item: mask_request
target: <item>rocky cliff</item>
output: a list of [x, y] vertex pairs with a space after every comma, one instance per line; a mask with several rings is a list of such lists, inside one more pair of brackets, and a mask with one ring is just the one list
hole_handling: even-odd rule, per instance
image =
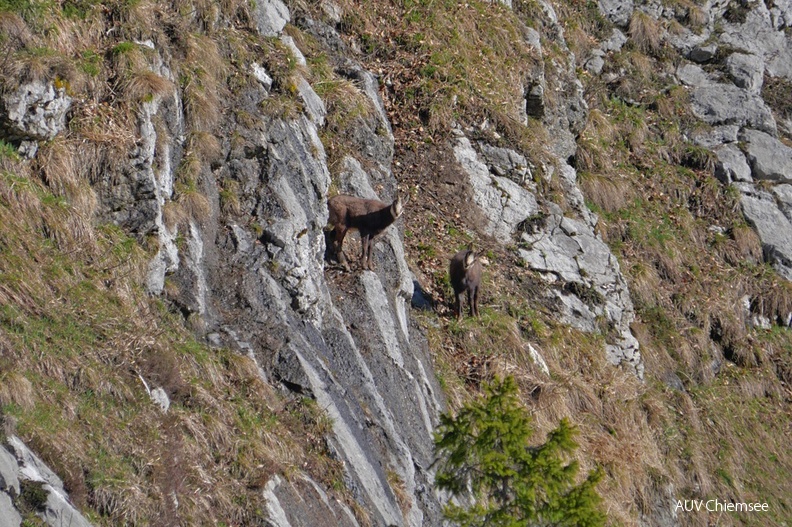
[[[792, 51], [786, 30], [792, 7], [757, 3], [553, 3], [295, 2], [268, 0], [254, 3], [98, 6], [83, 4], [20, 9], [2, 5], [0, 32], [6, 55], [1, 101], [4, 218], [37, 213], [23, 204], [32, 195], [47, 213], [3, 235], [4, 262], [0, 298], [4, 302], [0, 401], [10, 437], [0, 452], [0, 526], [38, 519], [58, 526], [73, 515], [83, 524], [200, 524], [441, 526], [444, 497], [434, 489], [432, 434], [440, 414], [495, 374], [515, 374], [541, 433], [566, 415], [580, 426], [581, 463], [606, 467], [602, 493], [614, 524], [705, 525], [710, 515], [679, 515], [676, 500], [702, 497], [773, 502], [766, 524], [788, 518], [790, 457], [778, 451], [788, 425], [790, 343], [792, 244], [792, 156], [787, 89], [792, 81]], [[374, 244], [375, 271], [343, 271], [329, 248], [327, 198], [336, 192], [383, 200], [409, 195], [408, 211]], [[470, 240], [487, 259], [483, 319], [458, 323], [449, 316], [447, 258]], [[72, 433], [117, 471], [104, 472], [68, 448], [68, 427], [40, 414], [57, 405], [80, 424]], [[90, 423], [94, 404], [136, 432], [134, 448]], [[46, 319], [91, 327], [90, 339], [45, 328], [28, 337]], [[772, 459], [775, 467], [763, 476], [749, 466], [751, 456]], [[122, 377], [100, 382], [108, 364]], [[769, 417], [775, 425], [746, 432]], [[139, 316], [132, 329], [118, 320]], [[77, 306], [60, 319], [60, 305]], [[359, 250], [352, 236], [346, 251]]]

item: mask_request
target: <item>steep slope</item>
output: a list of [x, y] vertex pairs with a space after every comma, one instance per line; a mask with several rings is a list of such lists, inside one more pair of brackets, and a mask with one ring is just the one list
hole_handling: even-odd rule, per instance
[[[73, 504], [95, 525], [442, 525], [442, 497], [433, 488], [432, 432], [440, 412], [467, 397], [495, 374], [516, 376], [540, 435], [568, 416], [579, 428], [581, 465], [605, 467], [601, 490], [612, 525], [782, 525], [792, 514], [792, 459], [785, 446], [791, 424], [788, 252], [786, 236], [789, 65], [785, 5], [686, 4], [405, 1], [265, 1], [252, 3], [0, 3], [2, 177], [0, 181], [0, 405], [9, 448], [21, 439], [61, 478]], [[325, 228], [328, 195], [346, 193], [388, 201], [398, 192], [411, 198], [404, 215], [375, 245], [375, 272], [335, 266]], [[472, 240], [487, 258], [481, 320], [451, 318], [447, 259]], [[0, 507], [12, 502], [23, 521], [62, 522], [44, 513], [53, 490], [13, 466], [1, 482]], [[679, 500], [768, 501], [767, 514], [684, 512]]]

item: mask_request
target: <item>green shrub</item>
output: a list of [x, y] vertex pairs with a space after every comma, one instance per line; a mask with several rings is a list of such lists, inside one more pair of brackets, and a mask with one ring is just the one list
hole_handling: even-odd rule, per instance
[[542, 525], [588, 527], [604, 525], [606, 517], [597, 507], [601, 500], [594, 487], [602, 476], [601, 470], [592, 471], [581, 484], [574, 484], [579, 466], [575, 460], [567, 463], [563, 460], [573, 453], [577, 446], [573, 439], [576, 430], [564, 418], [558, 428], [550, 433], [545, 443], [532, 448], [528, 442], [532, 432], [528, 415], [519, 402], [516, 383], [512, 377], [501, 380], [497, 379], [485, 387], [485, 396], [464, 405], [454, 418], [444, 413], [435, 436], [435, 447], [439, 457], [439, 468], [435, 478], [438, 487], [460, 497], [472, 493], [473, 503], [468, 507], [449, 502], [444, 512], [448, 519], [464, 527], [485, 526]]

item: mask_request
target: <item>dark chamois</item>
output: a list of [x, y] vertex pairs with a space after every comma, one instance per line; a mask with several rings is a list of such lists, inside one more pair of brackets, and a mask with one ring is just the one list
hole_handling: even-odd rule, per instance
[[481, 280], [482, 272], [481, 264], [477, 256], [472, 249], [472, 244], [470, 244], [467, 249], [460, 251], [451, 258], [449, 269], [449, 274], [455, 295], [455, 311], [458, 320], [462, 318], [461, 305], [461, 296], [463, 292], [467, 292], [467, 297], [471, 316], [479, 317], [478, 302], [479, 288]]
[[402, 214], [403, 206], [400, 196], [390, 205], [377, 200], [365, 199], [347, 195], [338, 195], [328, 199], [329, 221], [334, 227], [334, 247], [338, 260], [348, 272], [349, 266], [343, 251], [343, 240], [349, 230], [358, 230], [361, 236], [362, 248], [361, 263], [363, 269], [375, 270], [371, 261], [371, 251], [374, 239], [378, 236]]

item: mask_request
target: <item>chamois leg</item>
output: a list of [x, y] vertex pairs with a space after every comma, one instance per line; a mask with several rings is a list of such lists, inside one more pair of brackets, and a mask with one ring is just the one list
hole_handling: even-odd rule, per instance
[[343, 251], [343, 241], [348, 230], [349, 229], [336, 227], [335, 232], [335, 237], [334, 246], [335, 244], [336, 257], [340, 264], [342, 264], [345, 270], [349, 272], [350, 268], [345, 255]]
[[470, 304], [471, 316], [478, 318], [479, 316], [478, 300], [479, 292], [479, 287], [477, 286], [472, 289], [472, 300]]
[[461, 297], [462, 293], [456, 293], [455, 291], [455, 298], [454, 311], [456, 315], [457, 320], [461, 320], [462, 316], [461, 307]]
[[373, 243], [373, 236], [369, 235], [364, 235], [366, 236], [362, 236], [362, 246], [361, 265], [363, 269], [368, 269], [373, 271], [374, 269], [373, 265], [371, 261], [371, 251]]

